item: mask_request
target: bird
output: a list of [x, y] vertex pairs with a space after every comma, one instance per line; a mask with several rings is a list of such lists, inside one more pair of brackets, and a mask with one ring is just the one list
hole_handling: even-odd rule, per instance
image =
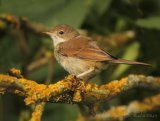
[[138, 65], [142, 65], [149, 66], [150, 64], [134, 61], [122, 59], [113, 56], [107, 52], [101, 49], [91, 37], [88, 37], [80, 34], [77, 30], [70, 26], [65, 24], [61, 24], [56, 26], [52, 29], [48, 31], [44, 32], [46, 34], [50, 36], [53, 41], [54, 50], [54, 54], [56, 59], [61, 66], [68, 72], [71, 74], [75, 75], [76, 77], [85, 81], [88, 81], [102, 71], [107, 69], [110, 64], [121, 64]]

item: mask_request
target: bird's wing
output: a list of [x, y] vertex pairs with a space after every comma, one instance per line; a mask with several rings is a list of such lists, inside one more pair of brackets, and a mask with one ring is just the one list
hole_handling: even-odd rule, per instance
[[66, 56], [70, 57], [74, 57], [82, 59], [89, 61], [109, 61], [115, 59], [114, 57], [100, 49], [92, 39], [87, 37], [79, 36], [75, 38], [66, 42], [60, 43], [59, 46], [59, 50], [58, 52], [63, 55]]

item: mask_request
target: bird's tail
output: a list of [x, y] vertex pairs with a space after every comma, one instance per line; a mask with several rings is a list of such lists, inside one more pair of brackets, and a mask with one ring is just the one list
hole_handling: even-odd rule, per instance
[[122, 64], [135, 65], [140, 65], [151, 66], [151, 65], [146, 63], [134, 61], [122, 59], [115, 59], [111, 60], [111, 63], [117, 63]]

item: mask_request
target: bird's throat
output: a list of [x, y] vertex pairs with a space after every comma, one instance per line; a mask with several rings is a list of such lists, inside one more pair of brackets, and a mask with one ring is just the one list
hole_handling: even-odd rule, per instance
[[63, 40], [65, 39], [59, 37], [51, 36], [51, 37], [53, 41], [54, 47], [55, 47], [59, 44], [66, 41], [67, 40]]

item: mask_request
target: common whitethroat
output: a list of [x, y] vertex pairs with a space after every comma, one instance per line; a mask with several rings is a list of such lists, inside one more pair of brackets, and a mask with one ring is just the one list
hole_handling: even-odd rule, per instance
[[47, 34], [53, 39], [54, 47], [54, 51], [55, 57], [59, 63], [63, 66], [65, 70], [72, 74], [76, 75], [76, 77], [84, 80], [88, 80], [93, 77], [98, 73], [99, 73], [103, 70], [107, 69], [108, 65], [113, 64], [111, 63], [121, 64], [140, 65], [148, 65], [150, 64], [139, 62], [122, 59], [117, 58], [104, 51], [98, 47], [96, 43], [92, 40], [92, 38], [81, 35], [80, 34], [79, 32], [70, 26], [68, 25], [66, 25], [62, 24], [64, 25], [59, 25], [52, 29], [52, 30], [45, 32], [43, 32]]

